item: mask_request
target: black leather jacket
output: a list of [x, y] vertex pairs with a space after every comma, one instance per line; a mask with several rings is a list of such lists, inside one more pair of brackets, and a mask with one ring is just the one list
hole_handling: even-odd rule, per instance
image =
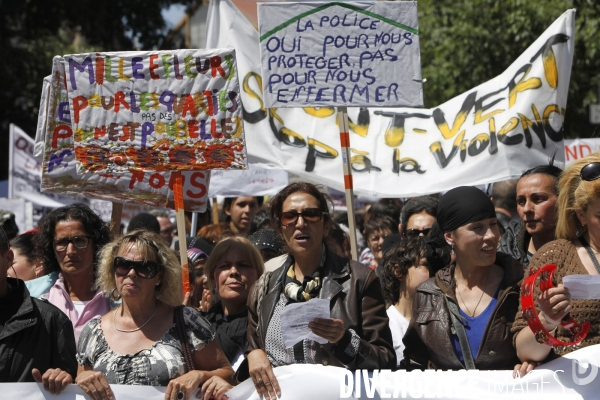
[[[341, 257], [327, 248], [322, 287], [318, 298], [330, 300], [331, 318], [342, 319], [346, 329], [352, 328], [361, 339], [357, 355], [352, 358], [344, 351], [350, 343], [351, 335], [348, 331], [337, 345], [329, 344], [319, 345], [317, 352], [317, 359], [322, 361], [323, 365], [331, 365], [353, 369], [395, 369], [396, 360], [390, 328], [380, 284], [375, 272], [359, 263]], [[256, 349], [265, 349], [266, 332], [273, 312], [283, 290], [283, 283], [286, 271], [283, 265], [270, 274], [267, 288], [262, 276], [255, 286], [248, 300], [248, 346], [247, 353]], [[258, 298], [261, 287], [267, 290], [260, 303], [260, 311], [257, 315]]]
[[39, 369], [42, 374], [49, 368], [60, 368], [75, 377], [77, 370], [76, 354], [74, 334], [72, 323], [64, 313], [50, 303], [30, 297], [29, 292], [22, 281], [8, 277], [9, 292], [0, 299], [0, 307], [4, 307], [7, 303], [17, 304], [15, 314], [8, 319], [0, 333], [0, 382], [34, 382], [31, 372], [33, 368]]
[[[452, 345], [450, 315], [444, 299], [447, 295], [448, 300], [456, 303], [454, 272], [455, 265], [453, 264], [437, 272], [436, 276], [419, 285], [413, 303], [413, 315], [403, 341], [405, 346], [404, 357], [401, 363], [401, 368], [410, 370], [415, 369], [429, 369], [458, 370], [466, 368], [458, 357]], [[504, 269], [504, 276], [500, 286], [497, 303], [487, 324], [475, 364], [478, 370], [512, 370], [519, 361], [512, 343], [512, 335], [510, 331], [518, 309], [520, 284], [524, 274], [522, 265], [503, 253], [497, 253], [496, 264]]]

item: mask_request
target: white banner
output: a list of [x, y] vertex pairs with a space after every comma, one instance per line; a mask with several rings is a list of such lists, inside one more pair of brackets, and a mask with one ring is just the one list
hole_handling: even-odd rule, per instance
[[264, 169], [250, 164], [248, 170], [239, 171], [233, 170], [217, 170], [211, 171], [211, 182], [209, 188], [209, 197], [223, 196], [225, 197], [274, 195], [289, 184], [289, 176], [286, 171], [279, 169]]
[[[274, 372], [281, 387], [281, 400], [305, 400], [310, 399], [327, 400], [350, 399], [358, 400], [391, 398], [398, 399], [438, 399], [535, 400], [568, 400], [572, 399], [597, 400], [600, 387], [598, 372], [600, 365], [600, 344], [582, 349], [543, 365], [520, 379], [512, 379], [512, 371], [439, 371], [433, 370], [408, 372], [383, 370], [370, 372], [366, 371], [350, 371], [340, 368], [320, 365], [300, 364], [275, 368]], [[29, 383], [4, 383], [0, 385], [1, 398], [27, 400], [76, 400], [88, 398], [78, 386], [71, 385], [57, 397], [44, 392], [41, 384]], [[141, 400], [164, 400], [165, 387], [110, 385], [116, 399]], [[260, 400], [251, 380], [247, 380], [226, 393], [229, 400]]]
[[591, 153], [600, 151], [600, 138], [587, 138], [585, 139], [564, 139], [565, 149], [565, 161], [566, 165], [567, 165], [578, 159], [585, 157]]
[[282, 3], [259, 3], [258, 8], [263, 84], [266, 107], [271, 108], [283, 107], [348, 106], [399, 106], [418, 107], [423, 106], [423, 100], [416, 2], [320, 2], [302, 3], [286, 2]]
[[[501, 75], [433, 109], [385, 108], [349, 108], [351, 158], [355, 193], [376, 197], [407, 197], [444, 191], [460, 185], [478, 185], [519, 176], [525, 169], [546, 163], [558, 149], [557, 161], [563, 162], [563, 126], [574, 46], [574, 10], [569, 10], [560, 17]], [[309, 180], [344, 191], [340, 141], [335, 108], [329, 107], [266, 109], [263, 95], [258, 33], [229, 0], [215, 0], [210, 2], [207, 30], [207, 47], [235, 47], [242, 86], [241, 93], [244, 110], [245, 129], [250, 162], [283, 169]]]
[[33, 228], [33, 218], [31, 210], [31, 202], [28, 207], [28, 205], [25, 199], [19, 198], [0, 198], [0, 210], [4, 210], [12, 212], [15, 216], [15, 223], [19, 229], [19, 233], [22, 233]]

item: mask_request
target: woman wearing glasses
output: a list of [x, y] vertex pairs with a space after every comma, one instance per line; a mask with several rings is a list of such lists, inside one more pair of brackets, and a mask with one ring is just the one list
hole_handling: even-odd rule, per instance
[[179, 306], [183, 299], [181, 276], [181, 268], [174, 254], [159, 234], [138, 230], [111, 242], [102, 249], [96, 285], [114, 299], [121, 299], [121, 305], [102, 317], [96, 317], [89, 321], [82, 332], [77, 348], [78, 370], [76, 382], [94, 400], [115, 398], [108, 384], [129, 384], [167, 386], [165, 400], [188, 400], [195, 389], [203, 385], [202, 393], [206, 392], [206, 399], [218, 396], [221, 392], [230, 387], [225, 380], [231, 380], [233, 371], [219, 345], [209, 322], [192, 308]]
[[[249, 372], [258, 394], [267, 399], [275, 399], [282, 393], [273, 371], [273, 367], [299, 363], [331, 365], [355, 369], [390, 369], [395, 367], [395, 355], [383, 298], [379, 281], [374, 271], [360, 264], [338, 256], [324, 244], [331, 222], [328, 206], [332, 200], [315, 186], [304, 182], [296, 182], [287, 186], [271, 200], [269, 212], [272, 224], [286, 242], [289, 252], [279, 268], [271, 274], [265, 274], [257, 281], [249, 300], [247, 357]], [[315, 319], [308, 324], [308, 328], [315, 334], [325, 339], [327, 343], [323, 345], [309, 339], [305, 339], [288, 348], [284, 343], [280, 315], [287, 305], [307, 301], [313, 298], [326, 299], [330, 301], [331, 316], [327, 319]]]
[[[539, 249], [531, 260], [529, 271], [533, 271], [548, 264], [556, 264], [557, 268], [553, 279], [558, 285], [542, 293], [537, 283], [534, 296], [536, 300], [539, 318], [544, 327], [560, 340], [570, 342], [571, 332], [562, 329], [560, 322], [569, 313], [578, 322], [590, 321], [591, 326], [586, 338], [582, 341], [582, 347], [600, 343], [600, 304], [598, 300], [571, 300], [569, 291], [561, 284], [563, 277], [574, 274], [595, 275], [600, 273], [600, 215], [600, 153], [592, 153], [570, 165], [562, 174], [559, 180], [558, 211], [558, 218], [556, 226], [556, 234], [557, 240], [550, 242]], [[513, 329], [517, 354], [523, 362], [542, 362], [558, 354], [562, 355], [573, 351], [572, 347], [558, 350], [537, 342], [533, 333], [524, 319], [520, 308]]]
[[105, 314], [115, 305], [93, 286], [96, 273], [96, 254], [109, 240], [109, 231], [105, 223], [88, 206], [81, 204], [75, 204], [56, 209], [42, 217], [38, 224], [38, 231], [33, 240], [48, 275], [25, 282], [32, 297], [40, 297], [47, 300], [66, 314], [73, 324], [76, 343], [84, 326], [91, 318]]

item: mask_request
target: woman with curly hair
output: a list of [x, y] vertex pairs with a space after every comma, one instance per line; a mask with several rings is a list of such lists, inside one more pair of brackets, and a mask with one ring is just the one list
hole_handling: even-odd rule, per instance
[[232, 386], [222, 379], [230, 380], [233, 372], [215, 337], [211, 324], [192, 308], [181, 306], [183, 298], [180, 266], [176, 257], [159, 234], [143, 230], [138, 230], [110, 242], [101, 250], [96, 286], [105, 295], [122, 301], [118, 307], [101, 317], [95, 317], [88, 322], [82, 332], [77, 347], [78, 368], [76, 381], [89, 397], [95, 400], [115, 398], [110, 386], [114, 384], [167, 386], [164, 399], [179, 400], [189, 399], [195, 389], [204, 383], [204, 392], [208, 391], [206, 399], [214, 397], [220, 389], [225, 390]]
[[44, 298], [57, 307], [67, 315], [73, 324], [76, 342], [86, 323], [95, 316], [101, 316], [108, 312], [114, 305], [99, 291], [94, 286], [97, 264], [96, 254], [109, 240], [109, 230], [105, 223], [85, 204], [74, 204], [54, 210], [43, 217], [38, 224], [38, 231], [33, 240], [39, 257], [42, 258], [45, 269], [48, 275], [25, 282], [32, 296]]

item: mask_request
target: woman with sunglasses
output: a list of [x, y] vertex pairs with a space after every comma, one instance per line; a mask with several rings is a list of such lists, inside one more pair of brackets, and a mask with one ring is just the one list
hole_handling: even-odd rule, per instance
[[405, 348], [401, 367], [408, 369], [427, 369], [431, 368], [448, 370], [477, 369], [483, 370], [512, 369], [519, 362], [512, 344], [512, 338], [508, 333], [518, 307], [520, 282], [523, 277], [523, 266], [508, 256], [496, 251], [500, 237], [500, 233], [493, 203], [485, 193], [475, 187], [459, 187], [446, 192], [439, 201], [437, 212], [437, 220], [427, 241], [429, 257], [434, 253], [444, 254], [444, 249], [449, 245], [456, 260], [438, 271], [435, 276], [418, 286], [413, 300], [412, 317], [403, 340]]
[[206, 399], [212, 398], [230, 387], [225, 380], [231, 380], [233, 372], [217, 341], [213, 340], [215, 335], [210, 323], [192, 308], [179, 306], [183, 299], [181, 275], [181, 268], [176, 257], [159, 234], [147, 231], [138, 230], [113, 241], [102, 249], [96, 285], [114, 299], [121, 299], [121, 304], [110, 313], [90, 320], [82, 332], [77, 348], [78, 371], [76, 382], [94, 400], [115, 398], [109, 384], [132, 384], [158, 386], [167, 386], [165, 400], [188, 400], [195, 389], [202, 385], [202, 394], [206, 393]]
[[[384, 302], [379, 281], [374, 271], [358, 263], [339, 256], [325, 245], [325, 240], [332, 221], [329, 212], [330, 198], [314, 185], [303, 182], [295, 182], [282, 189], [270, 202], [269, 214], [274, 228], [281, 234], [289, 250], [288, 258], [282, 258], [282, 265], [272, 273], [263, 275], [257, 282], [249, 299], [247, 360], [250, 376], [259, 395], [267, 399], [275, 399], [281, 395], [281, 390], [273, 372], [273, 367], [299, 363], [331, 365], [353, 369], [390, 369], [395, 367], [395, 355]], [[313, 319], [307, 326], [312, 332], [326, 340], [327, 344], [320, 344], [309, 339], [305, 339], [288, 348], [284, 343], [280, 315], [287, 305], [307, 301], [313, 298], [327, 299], [330, 303], [330, 319]]]
[[248, 320], [247, 301], [251, 288], [264, 271], [264, 266], [260, 252], [248, 239], [241, 237], [231, 237], [223, 240], [216, 245], [205, 265], [205, 270], [208, 286], [219, 300], [208, 311], [205, 316], [212, 325], [216, 333], [216, 337], [227, 358], [235, 371], [244, 359], [244, 352], [247, 346], [247, 332]]
[[97, 267], [96, 253], [109, 241], [109, 230], [105, 223], [90, 208], [83, 204], [75, 204], [53, 210], [40, 219], [37, 232], [33, 239], [35, 247], [48, 275], [25, 282], [32, 296], [44, 298], [57, 307], [67, 315], [73, 324], [76, 343], [84, 326], [91, 318], [106, 314], [115, 304], [105, 297], [94, 285]]
[[[578, 322], [590, 321], [591, 325], [589, 332], [581, 344], [584, 347], [600, 343], [600, 304], [598, 300], [572, 300], [569, 291], [561, 284], [563, 277], [574, 274], [595, 275], [600, 274], [600, 217], [600, 153], [593, 153], [572, 163], [562, 174], [558, 183], [558, 218], [556, 228], [556, 240], [549, 243], [539, 249], [533, 257], [529, 266], [530, 272], [548, 264], [556, 264], [557, 268], [553, 279], [557, 286], [542, 292], [536, 282], [534, 295], [537, 305], [539, 319], [543, 326], [557, 338], [568, 343], [571, 339], [573, 334], [560, 326], [561, 320], [569, 314]], [[518, 357], [525, 362], [544, 362], [558, 355], [563, 355], [573, 351], [572, 347], [557, 349], [537, 342], [534, 334], [523, 317], [520, 307], [513, 329]]]

